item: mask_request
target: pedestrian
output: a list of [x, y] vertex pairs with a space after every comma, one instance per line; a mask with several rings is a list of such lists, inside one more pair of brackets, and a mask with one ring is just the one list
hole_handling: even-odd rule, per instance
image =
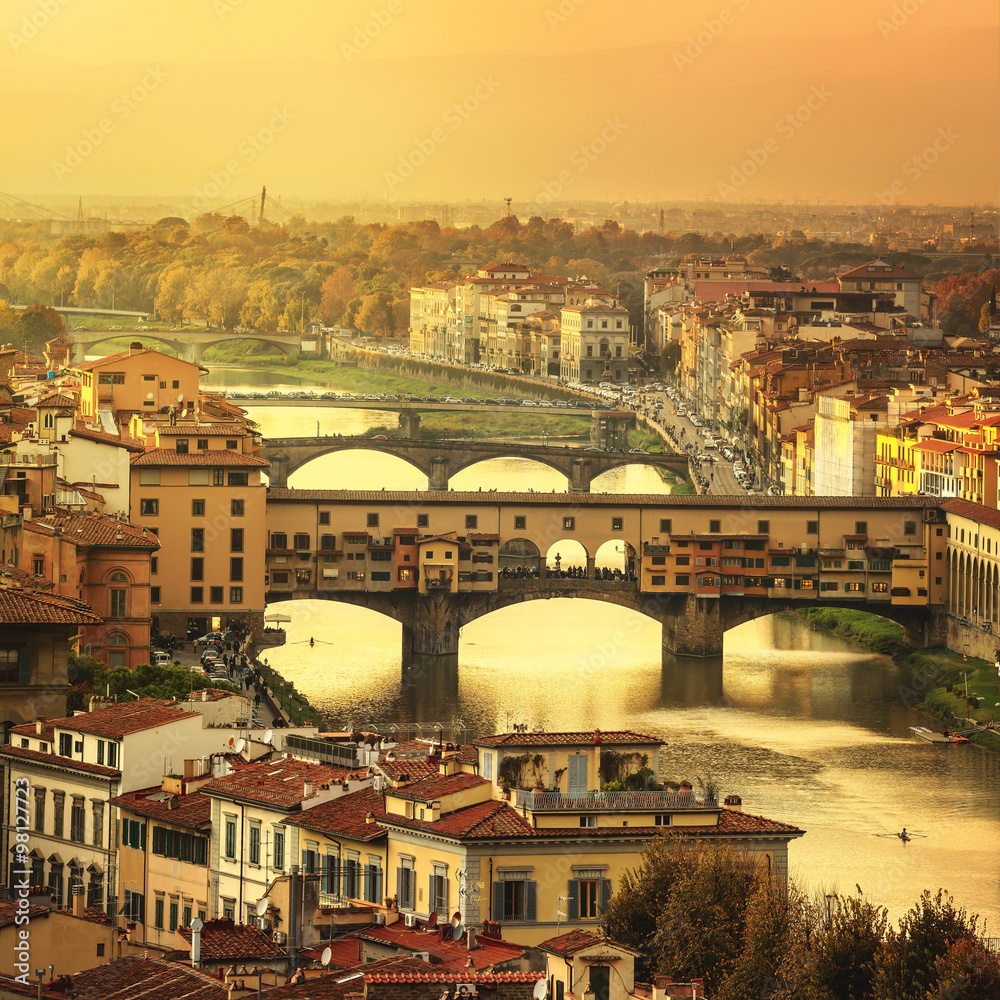
[[199, 639], [195, 638], [192, 644], [194, 653], [197, 653], [198, 647], [198, 640]]

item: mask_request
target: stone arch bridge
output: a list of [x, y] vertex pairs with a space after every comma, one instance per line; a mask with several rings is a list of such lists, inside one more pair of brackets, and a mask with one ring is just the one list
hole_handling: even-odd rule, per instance
[[242, 333], [238, 334], [223, 330], [208, 330], [202, 329], [157, 331], [68, 330], [65, 335], [74, 345], [73, 350], [76, 361], [81, 361], [94, 346], [109, 340], [126, 337], [141, 341], [149, 348], [156, 349], [164, 345], [169, 346], [184, 360], [199, 364], [205, 349], [216, 344], [234, 341], [251, 340], [274, 347], [286, 356], [300, 350], [302, 338], [297, 334], [259, 333]]
[[312, 438], [269, 438], [260, 455], [271, 463], [270, 481], [271, 487], [286, 487], [290, 475], [311, 461], [324, 455], [346, 450], [372, 450], [399, 457], [427, 475], [429, 491], [447, 491], [451, 476], [476, 463], [497, 458], [522, 458], [537, 461], [565, 475], [573, 493], [588, 493], [593, 478], [609, 470], [627, 465], [641, 464], [669, 470], [685, 479], [688, 474], [688, 459], [683, 455], [590, 450], [560, 446], [481, 441], [439, 439], [430, 441], [394, 438], [380, 439], [364, 436], [325, 436]]

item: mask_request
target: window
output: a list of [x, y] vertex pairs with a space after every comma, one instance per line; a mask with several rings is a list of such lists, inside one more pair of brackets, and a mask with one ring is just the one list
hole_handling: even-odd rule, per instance
[[423, 527], [425, 528], [429, 526], [429, 514], [417, 514], [417, 527]]
[[228, 486], [249, 486], [249, 474], [243, 470], [238, 472], [229, 472], [227, 479]]
[[139, 485], [160, 485], [160, 469], [140, 469], [139, 478]]
[[482, 759], [482, 776], [488, 780], [492, 780], [493, 776], [493, 755], [490, 753], [484, 753]]
[[272, 582], [276, 584], [284, 584], [288, 582], [289, 574], [285, 571], [274, 571], [271, 575]]
[[709, 520], [709, 533], [719, 533], [721, 530], [721, 524], [720, 520]]
[[150, 591], [150, 599], [151, 603], [157, 604], [161, 602], [161, 590], [159, 586], [151, 586]]
[[214, 486], [221, 486], [225, 485], [225, 471], [222, 469], [212, 469], [212, 481]]
[[249, 825], [249, 863], [253, 865], [260, 865], [260, 857], [261, 825], [260, 821], [251, 821]]
[[873, 582], [871, 588], [873, 593], [887, 593], [889, 588], [888, 582]]
[[231, 920], [235, 920], [235, 906], [236, 904], [234, 899], [223, 898], [221, 901], [222, 905], [223, 917]]
[[190, 603], [195, 604], [199, 604], [204, 602], [203, 589], [202, 587], [190, 587]]
[[274, 532], [271, 536], [271, 547], [275, 549], [287, 549], [287, 534], [280, 532]]
[[59, 733], [59, 754], [63, 756], [71, 756], [72, 752], [72, 734], [66, 733]]
[[145, 917], [144, 902], [144, 897], [142, 893], [135, 892], [126, 887], [124, 890], [123, 905], [120, 912], [129, 920], [140, 922], [144, 922]]
[[45, 812], [46, 790], [41, 787], [37, 787], [33, 790], [34, 796], [34, 830], [40, 833], [44, 833], [45, 821]]
[[412, 860], [404, 859], [403, 863], [397, 869], [397, 889], [398, 905], [400, 909], [413, 910], [415, 905], [415, 873], [412, 867]]
[[514, 526], [515, 530], [526, 530], [526, 516], [515, 516], [514, 521]]
[[595, 919], [599, 916], [598, 907], [599, 879], [582, 879], [578, 881], [579, 891], [579, 914], [578, 919]]
[[191, 528], [191, 545], [190, 547], [192, 552], [204, 552], [204, 538], [205, 532], [203, 528]]
[[686, 555], [675, 557], [675, 564], [678, 566], [686, 566], [690, 565], [690, 556]]
[[758, 520], [757, 525], [757, 534], [769, 534], [770, 532], [769, 520]]
[[536, 921], [536, 906], [537, 882], [520, 878], [514, 878], [494, 883], [494, 918], [507, 922]]
[[179, 454], [187, 454], [189, 449], [188, 446], [188, 439], [179, 439], [176, 440], [176, 452]]
[[867, 521], [859, 521], [855, 523], [855, 535], [867, 535], [868, 531], [868, 526]]
[[237, 450], [238, 446], [238, 441], [234, 439], [226, 439], [226, 450]]
[[230, 577], [231, 581], [243, 581], [243, 557], [232, 557], [230, 560]]
[[619, 531], [623, 529], [623, 517], [612, 517], [612, 530]]
[[231, 502], [231, 516], [238, 517], [236, 516], [244, 517], [245, 507], [245, 501], [242, 499], [233, 499]]
[[192, 516], [204, 516], [205, 512], [205, 499], [192, 499]]
[[597, 819], [596, 815], [584, 815], [579, 818], [579, 824], [581, 828], [596, 828], [597, 824]]
[[654, 575], [651, 579], [651, 586], [665, 586], [665, 575]]
[[570, 531], [575, 530], [575, 517], [567, 516], [563, 518], [563, 530], [567, 530]]
[[53, 835], [58, 838], [63, 838], [64, 815], [65, 792], [61, 791], [53, 791]]
[[448, 909], [448, 884], [446, 870], [435, 866], [435, 873], [430, 876], [429, 885], [429, 905], [433, 904], [433, 909], [440, 913], [445, 913]]
[[154, 498], [140, 498], [140, 516], [157, 516], [159, 511], [158, 504], [158, 499]]
[[197, 450], [208, 450], [209, 444], [208, 439], [197, 439]]
[[200, 865], [207, 865], [208, 855], [208, 838], [178, 831], [163, 827], [154, 826], [152, 833], [152, 853], [165, 857]]
[[465, 525], [466, 529], [476, 529], [478, 526], [478, 515], [465, 515]]
[[844, 590], [848, 592], [863, 592], [865, 589], [865, 584], [857, 582], [844, 583]]
[[243, 587], [230, 587], [230, 604], [243, 604]]
[[154, 926], [158, 929], [163, 929], [164, 925], [164, 908], [165, 900], [163, 897], [157, 896], [154, 906]]
[[903, 531], [904, 535], [911, 536], [916, 535], [916, 521], [903, 521]]
[[225, 822], [225, 831], [224, 856], [228, 859], [235, 860], [236, 856], [236, 823], [235, 818], [226, 817]]
[[209, 588], [210, 593], [209, 598], [209, 602], [212, 604], [219, 604], [223, 603], [224, 588], [220, 586], [213, 586]]
[[125, 618], [127, 615], [127, 590], [123, 588], [113, 588], [110, 592], [110, 617], [115, 618]]
[[70, 840], [77, 843], [83, 844], [85, 840], [84, 830], [85, 824], [84, 799], [79, 796], [73, 796], [71, 809], [70, 826]]
[[666, 518], [662, 518], [660, 521], [660, 532], [669, 535], [672, 530], [672, 519]]
[[379, 514], [374, 512], [368, 512], [366, 522], [368, 527], [379, 527]]
[[276, 869], [280, 870], [284, 868], [284, 833], [282, 829], [275, 828], [273, 832], [273, 853], [272, 866]]
[[194, 581], [200, 581], [204, 579], [204, 557], [192, 557], [191, 560], [190, 575], [190, 579]]
[[169, 905], [169, 930], [173, 932], [178, 928], [178, 902], [172, 898]]
[[127, 818], [123, 818], [122, 823], [122, 845], [130, 847], [137, 850], [145, 850], [145, 824], [139, 821]]
[[293, 548], [297, 550], [308, 550], [311, 546], [311, 536], [307, 533], [296, 533], [293, 537]]
[[102, 847], [103, 837], [104, 802], [92, 802], [93, 838], [92, 842], [94, 846]]
[[680, 586], [688, 586], [690, 579], [689, 575], [685, 574], [675, 575], [675, 585]]

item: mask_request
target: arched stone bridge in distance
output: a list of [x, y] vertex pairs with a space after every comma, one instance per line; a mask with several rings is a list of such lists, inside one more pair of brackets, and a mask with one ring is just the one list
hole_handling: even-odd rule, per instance
[[205, 349], [216, 344], [234, 341], [251, 340], [275, 347], [286, 356], [300, 350], [302, 337], [298, 334], [256, 333], [243, 333], [237, 334], [223, 330], [208, 330], [201, 328], [184, 330], [142, 331], [131, 330], [111, 331], [107, 329], [93, 330], [67, 330], [64, 336], [73, 343], [76, 360], [82, 361], [90, 349], [96, 345], [114, 339], [127, 337], [155, 350], [162, 345], [170, 346], [184, 360], [199, 364]]
[[287, 487], [288, 477], [309, 462], [324, 455], [346, 450], [371, 450], [399, 457], [427, 475], [429, 491], [448, 491], [451, 476], [474, 464], [495, 458], [522, 458], [539, 462], [566, 476], [572, 493], [589, 493], [592, 479], [606, 471], [628, 465], [647, 465], [669, 470], [683, 478], [688, 477], [688, 459], [681, 455], [588, 450], [566, 446], [539, 445], [458, 439], [419, 440], [392, 438], [382, 440], [367, 436], [327, 436], [311, 438], [268, 438], [260, 455], [271, 463], [269, 480], [272, 487]]

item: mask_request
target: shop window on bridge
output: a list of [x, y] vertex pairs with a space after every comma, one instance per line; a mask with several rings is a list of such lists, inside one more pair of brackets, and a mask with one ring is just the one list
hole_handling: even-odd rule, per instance
[[651, 579], [651, 586], [665, 586], [665, 575], [654, 575]]
[[306, 550], [310, 548], [310, 535], [307, 533], [296, 533], [293, 537], [293, 548], [297, 550]]
[[372, 571], [371, 576], [371, 582], [391, 582], [391, 572], [387, 571]]
[[796, 579], [794, 583], [795, 589], [806, 590], [811, 590], [815, 589], [815, 584], [813, 578], [808, 578]]
[[272, 573], [272, 582], [276, 584], [287, 584], [288, 580], [288, 571], [276, 571]]
[[835, 591], [839, 589], [839, 583], [832, 581], [825, 581], [820, 583], [820, 588], [821, 592], [830, 591]]
[[737, 550], [741, 548], [743, 544], [741, 540], [731, 539], [727, 539], [724, 544], [725, 549], [733, 550]]
[[719, 533], [721, 530], [721, 520], [709, 520], [709, 533]]
[[858, 582], [848, 582], [844, 584], [844, 590], [847, 592], [856, 593], [865, 592], [865, 584]]
[[675, 576], [675, 586], [689, 586], [690, 582], [690, 576], [686, 574], [679, 574]]
[[368, 556], [371, 561], [380, 561], [391, 562], [394, 554], [392, 549], [383, 549], [379, 550], [373, 549], [369, 551]]
[[889, 586], [887, 582], [876, 582], [871, 585], [872, 593], [885, 593], [889, 591]]
[[229, 472], [227, 479], [228, 486], [249, 486], [249, 474], [243, 470], [239, 472]]
[[864, 570], [865, 566], [864, 561], [856, 560], [848, 560], [847, 566], [848, 570]]
[[680, 566], [686, 566], [690, 565], [690, 556], [684, 555], [686, 556], [679, 556], [675, 557], [675, 565]]
[[806, 534], [818, 534], [818, 521], [806, 521]]
[[651, 564], [654, 566], [665, 566], [665, 556], [652, 556], [651, 559]]
[[757, 534], [770, 534], [769, 520], [758, 520], [757, 525]]
[[725, 567], [738, 567], [742, 568], [744, 565], [744, 559], [741, 557], [727, 557], [722, 559], [722, 565]]
[[738, 586], [742, 584], [743, 580], [742, 576], [722, 576], [722, 584], [725, 586]]
[[486, 571], [478, 571], [472, 574], [474, 581], [479, 582], [493, 582], [493, 573]]
[[891, 569], [891, 563], [887, 560], [870, 560], [868, 564], [869, 571], [882, 572], [889, 572]]
[[798, 556], [795, 560], [795, 566], [801, 568], [811, 568], [815, 566], [817, 560], [812, 556]]
[[[309, 583], [311, 579], [311, 569], [296, 569], [296, 579], [297, 583]], [[363, 580], [364, 578], [364, 573], [356, 574], [356, 578]], [[348, 579], [352, 578], [350, 573], [348, 573]]]
[[791, 578], [785, 577], [774, 577], [773, 589], [792, 589], [792, 583]]
[[672, 530], [672, 519], [666, 518], [660, 518], [660, 532], [666, 534], [670, 534]]
[[772, 566], [776, 566], [785, 567], [790, 566], [790, 557], [786, 556], [771, 556], [771, 562]]

